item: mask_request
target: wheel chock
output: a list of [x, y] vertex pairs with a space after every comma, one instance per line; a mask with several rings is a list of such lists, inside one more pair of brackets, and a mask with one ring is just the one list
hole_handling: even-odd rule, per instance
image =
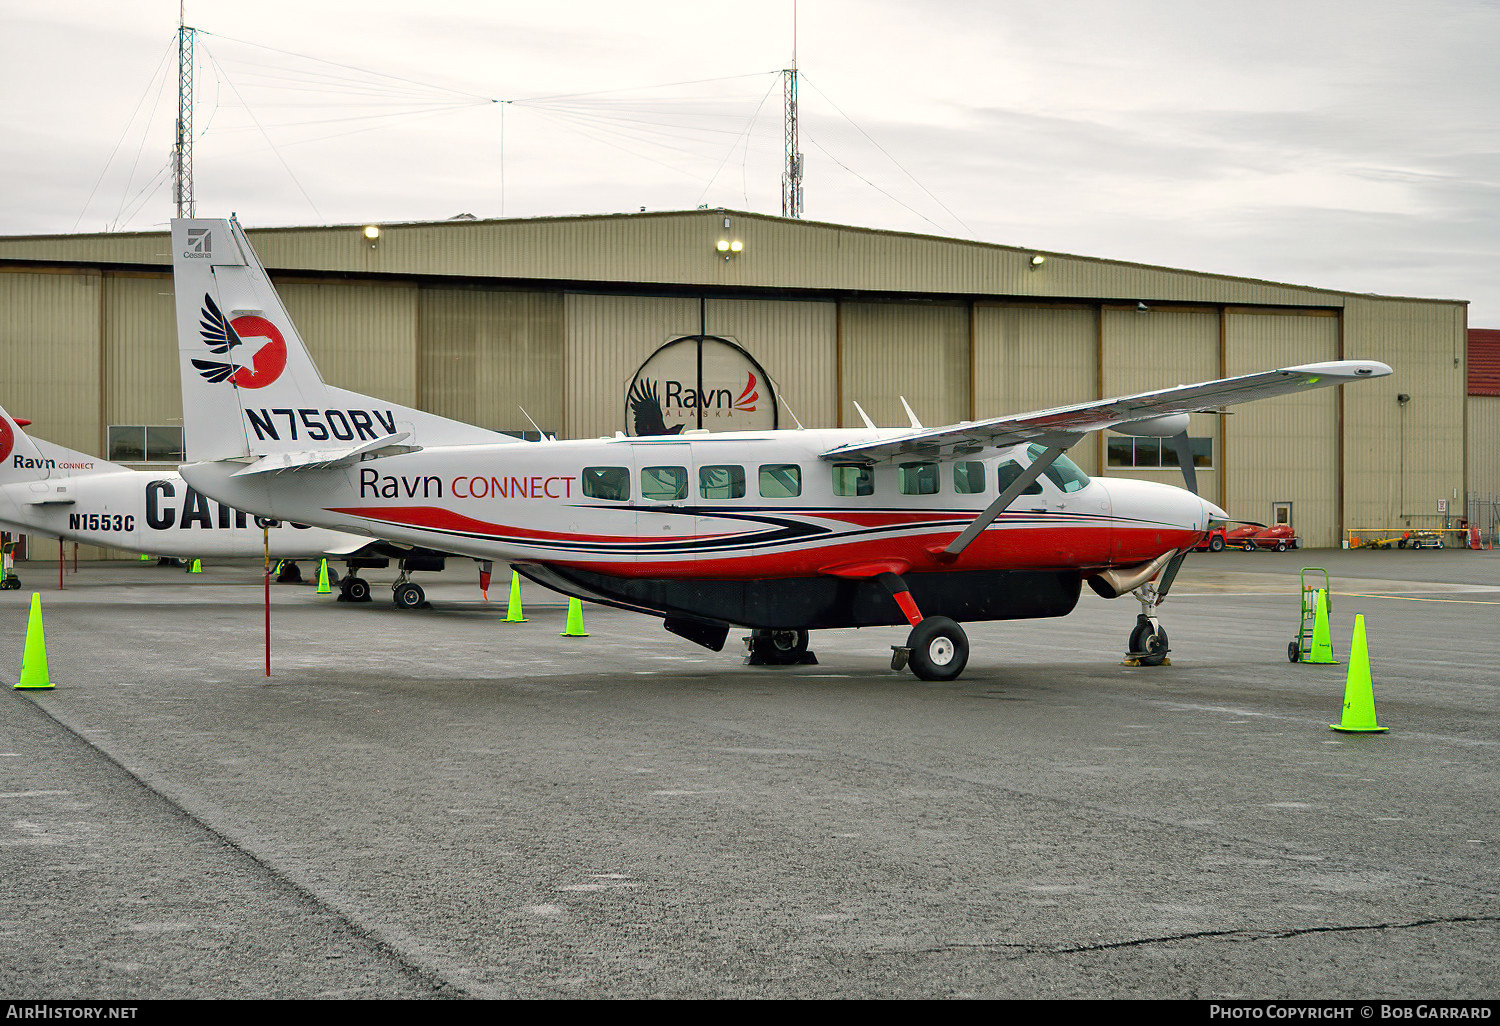
[[907, 666], [910, 658], [911, 648], [908, 646], [898, 646], [892, 645], [891, 669], [898, 672], [904, 670]]
[[[1143, 667], [1151, 665], [1143, 661], [1143, 657], [1133, 654], [1127, 656], [1121, 663], [1122, 666], [1133, 667]], [[1165, 656], [1157, 666], [1171, 666], [1172, 664], [1169, 656]]]

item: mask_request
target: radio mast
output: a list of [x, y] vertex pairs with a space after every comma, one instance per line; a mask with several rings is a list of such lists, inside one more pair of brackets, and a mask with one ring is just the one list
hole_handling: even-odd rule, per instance
[[803, 156], [800, 151], [798, 122], [796, 35], [796, 5], [794, 1], [793, 6], [793, 50], [791, 66], [782, 72], [784, 79], [784, 117], [785, 159], [782, 180], [782, 217], [800, 218], [803, 210], [803, 189], [802, 184]]
[[178, 42], [178, 110], [172, 163], [173, 173], [173, 191], [177, 218], [196, 216], [193, 194], [192, 131], [194, 72], [194, 29], [185, 25], [185, 0], [180, 0]]

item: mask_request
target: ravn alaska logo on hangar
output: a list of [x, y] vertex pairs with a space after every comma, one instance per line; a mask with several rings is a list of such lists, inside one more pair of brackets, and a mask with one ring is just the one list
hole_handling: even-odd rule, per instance
[[[231, 321], [226, 318], [210, 295], [205, 294], [205, 304], [201, 312], [200, 331], [204, 343], [212, 353], [227, 357], [227, 362], [194, 359], [190, 362], [208, 382], [217, 383], [227, 380], [235, 387], [249, 389], [266, 387], [276, 381], [285, 369], [289, 357], [283, 335], [272, 322], [258, 315], [243, 315]], [[251, 357], [250, 366], [238, 365], [234, 349], [245, 344], [245, 338], [263, 337], [267, 342]]]

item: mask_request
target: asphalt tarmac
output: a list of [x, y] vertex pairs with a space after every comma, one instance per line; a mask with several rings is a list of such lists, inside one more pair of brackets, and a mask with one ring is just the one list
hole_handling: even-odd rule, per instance
[[[815, 633], [816, 666], [743, 667], [738, 641], [714, 655], [631, 613], [586, 606], [587, 638], [563, 638], [565, 603], [528, 584], [525, 624], [506, 624], [503, 586], [481, 603], [470, 570], [423, 576], [433, 609], [397, 611], [380, 582], [370, 605], [338, 604], [307, 585], [273, 587], [273, 675], [263, 676], [260, 574], [242, 563], [193, 575], [149, 564], [86, 565], [57, 592], [55, 564], [22, 565], [23, 591], [0, 593], [0, 672], [16, 681], [32, 587], [42, 594], [52, 689], [0, 695], [0, 994], [14, 998], [291, 997], [1495, 997], [1500, 990], [1500, 555], [1486, 551], [1207, 553], [1190, 559], [1164, 611], [1173, 665], [1146, 669], [1120, 665], [1137, 603], [1086, 596], [1067, 619], [967, 625], [974, 653], [960, 681], [934, 685], [888, 669], [899, 628]], [[1334, 573], [1334, 649], [1346, 660], [1354, 613], [1365, 614], [1382, 735], [1335, 734], [1347, 668], [1289, 664], [1285, 651], [1298, 623], [1297, 569], [1315, 563]]]

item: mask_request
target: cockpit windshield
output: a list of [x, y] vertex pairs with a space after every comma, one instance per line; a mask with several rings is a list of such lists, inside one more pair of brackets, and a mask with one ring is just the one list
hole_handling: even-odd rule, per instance
[[[1091, 479], [1074, 463], [1065, 455], [1060, 455], [1042, 475], [1062, 492], [1076, 492], [1086, 487]], [[1033, 462], [1045, 452], [1045, 447], [1037, 444], [1031, 444], [1027, 451], [1028, 459]]]

